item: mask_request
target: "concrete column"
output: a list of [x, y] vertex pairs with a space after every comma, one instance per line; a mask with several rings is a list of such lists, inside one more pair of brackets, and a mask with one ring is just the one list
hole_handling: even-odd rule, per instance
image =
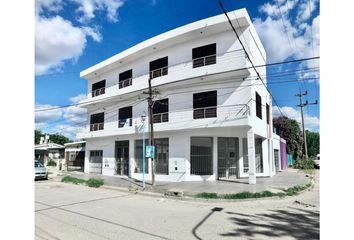
[[217, 177], [218, 171], [217, 169], [218, 165], [217, 167], [218, 155], [218, 143], [217, 145], [218, 140], [217, 136], [214, 136], [213, 139], [213, 170], [214, 180], [216, 180], [218, 176]]
[[255, 142], [254, 135], [252, 127], [247, 133], [248, 152], [249, 170], [249, 184], [256, 184], [256, 170], [255, 151]]

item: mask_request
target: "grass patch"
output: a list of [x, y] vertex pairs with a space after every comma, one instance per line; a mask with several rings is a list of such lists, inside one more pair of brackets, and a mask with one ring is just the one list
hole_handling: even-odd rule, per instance
[[309, 183], [305, 185], [297, 185], [289, 188], [281, 192], [274, 193], [270, 191], [266, 191], [251, 193], [253, 192], [246, 192], [248, 191], [232, 194], [227, 194], [219, 195], [216, 193], [211, 193], [203, 192], [195, 195], [193, 196], [197, 198], [214, 199], [248, 199], [257, 198], [274, 197], [278, 197], [293, 196], [306, 189], [311, 187], [312, 183]]
[[201, 192], [203, 193], [199, 193], [195, 195], [195, 197], [200, 198], [210, 199], [214, 199], [218, 198], [218, 197], [217, 193], [213, 193]]
[[103, 185], [104, 183], [105, 182], [101, 179], [91, 178], [90, 179], [86, 181], [86, 180], [74, 177], [68, 175], [64, 177], [63, 177], [61, 181], [67, 183], [79, 184], [83, 184], [89, 186], [89, 187], [93, 187], [97, 188]]
[[90, 187], [93, 187], [98, 188], [104, 184], [104, 183], [103, 179], [99, 179], [91, 178], [85, 183]]

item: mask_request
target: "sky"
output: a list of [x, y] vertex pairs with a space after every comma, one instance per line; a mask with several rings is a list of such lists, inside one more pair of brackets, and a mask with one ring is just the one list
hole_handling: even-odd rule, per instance
[[[202, 19], [221, 14], [222, 12], [217, 0], [181, 0], [177, 1], [167, 0], [36, 0], [35, 13], [35, 110], [73, 104], [84, 98], [87, 91], [87, 81], [79, 76], [81, 71], [147, 39], [175, 28]], [[234, 0], [221, 0], [227, 12], [245, 7], [267, 52], [267, 63], [271, 63], [319, 56], [319, 0], [272, 0], [264, 1]], [[310, 103], [319, 100], [319, 59], [290, 64], [285, 64], [267, 67], [267, 79], [268, 87], [274, 98], [280, 109], [273, 107], [273, 116], [280, 116], [280, 111], [286, 116], [301, 121], [300, 110], [297, 106], [300, 98], [293, 96], [301, 91], [308, 91], [304, 99]], [[62, 134], [74, 140], [76, 133], [83, 129], [86, 116], [85, 110], [74, 106], [35, 113], [35, 128], [50, 134], [57, 133]], [[304, 108], [305, 125], [306, 129], [319, 132], [320, 126], [319, 105], [309, 105]]]

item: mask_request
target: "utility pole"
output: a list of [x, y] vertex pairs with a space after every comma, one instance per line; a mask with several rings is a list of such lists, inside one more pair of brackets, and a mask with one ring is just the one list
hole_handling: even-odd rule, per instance
[[[153, 102], [152, 98], [153, 91], [151, 85], [151, 76], [149, 76], [148, 83], [148, 92], [143, 92], [144, 94], [148, 94], [147, 101], [148, 99], [148, 106], [149, 124], [149, 144], [150, 146], [154, 146], [154, 141], [153, 114]], [[151, 165], [152, 169], [151, 173], [152, 179], [152, 186], [155, 186], [155, 165], [154, 158], [151, 158]], [[155, 94], [155, 91], [154, 92]]]
[[302, 94], [300, 89], [300, 93], [295, 95], [295, 96], [300, 98], [300, 105], [297, 105], [297, 107], [300, 107], [301, 111], [302, 125], [302, 129], [304, 141], [305, 149], [305, 156], [306, 160], [308, 160], [307, 143], [305, 129], [304, 124], [305, 126], [304, 122], [303, 107], [307, 106], [308, 105], [314, 105], [318, 103], [317, 99], [314, 103], [308, 103], [307, 99], [305, 103], [302, 102], [302, 97], [306, 95], [307, 95], [307, 91], [306, 91], [303, 93]]

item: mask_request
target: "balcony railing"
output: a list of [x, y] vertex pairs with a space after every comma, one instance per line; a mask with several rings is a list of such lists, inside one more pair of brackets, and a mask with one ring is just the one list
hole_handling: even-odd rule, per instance
[[199, 58], [193, 59], [193, 68], [201, 67], [204, 66], [214, 64], [216, 64], [216, 54], [212, 54], [214, 55], [211, 55]]
[[95, 124], [90, 124], [90, 131], [94, 131], [103, 130], [104, 128], [104, 123], [93, 123]]
[[151, 79], [155, 78], [165, 75], [169, 74], [168, 73], [168, 66], [166, 66], [164, 67], [150, 71], [150, 77]]
[[168, 122], [169, 118], [168, 112], [164, 113], [161, 113], [153, 114], [153, 122], [155, 123]]
[[132, 85], [132, 78], [127, 78], [129, 79], [126, 79], [122, 81], [119, 82], [119, 89], [127, 87]]
[[118, 127], [121, 128], [129, 126], [132, 126], [132, 118], [127, 118], [129, 119], [119, 119]]
[[217, 107], [215, 106], [212, 107], [198, 108], [193, 109], [193, 117], [194, 119], [209, 118], [217, 117]]
[[105, 87], [98, 89], [92, 91], [92, 97], [98, 96], [104, 94], [105, 92]]

